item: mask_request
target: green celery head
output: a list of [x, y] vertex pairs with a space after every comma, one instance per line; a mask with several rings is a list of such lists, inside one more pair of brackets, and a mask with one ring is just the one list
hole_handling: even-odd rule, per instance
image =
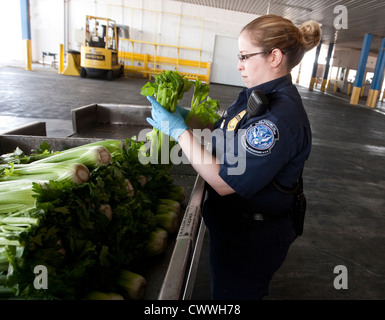
[[159, 227], [165, 230], [170, 234], [174, 233], [178, 230], [179, 224], [179, 218], [177, 213], [172, 211], [166, 211], [168, 212], [158, 213], [160, 214], [155, 214], [155, 218]]
[[131, 300], [142, 300], [145, 294], [146, 290], [147, 283], [144, 277], [136, 273], [132, 272], [128, 270], [121, 270], [118, 277], [117, 281], [119, 285], [124, 291], [126, 296]]
[[146, 255], [150, 257], [162, 254], [165, 250], [167, 245], [168, 238], [168, 234], [167, 231], [161, 228], [157, 228], [156, 230], [152, 232], [149, 236], [149, 241], [146, 246], [145, 251]]
[[[181, 206], [180, 202], [177, 201], [172, 199], [159, 199], [158, 202], [158, 207], [162, 207], [163, 209], [168, 208], [173, 211], [179, 214], [181, 210]], [[183, 190], [183, 195], [184, 193], [184, 189], [182, 186]]]

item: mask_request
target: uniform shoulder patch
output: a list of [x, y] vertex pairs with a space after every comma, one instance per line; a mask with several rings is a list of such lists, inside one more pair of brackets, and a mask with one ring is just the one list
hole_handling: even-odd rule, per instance
[[277, 140], [279, 140], [279, 133], [278, 129], [274, 123], [268, 120], [264, 119], [253, 124], [246, 130], [241, 139], [242, 145], [247, 151], [254, 154], [259, 156], [263, 156], [269, 154], [274, 146]]

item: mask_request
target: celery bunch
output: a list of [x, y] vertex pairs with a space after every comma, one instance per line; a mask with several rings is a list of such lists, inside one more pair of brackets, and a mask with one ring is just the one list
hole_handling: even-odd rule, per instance
[[[188, 92], [192, 86], [192, 82], [185, 78], [176, 71], [171, 71], [167, 70], [162, 73], [155, 76], [155, 81], [146, 83], [141, 90], [141, 94], [145, 96], [154, 96], [157, 101], [167, 110], [171, 112], [175, 112], [178, 101], [182, 99], [185, 92]], [[151, 141], [150, 157], [152, 163], [158, 163], [162, 158], [162, 151], [169, 153], [171, 149], [176, 143], [171, 137], [169, 137], [154, 127], [153, 130], [147, 135], [147, 139]]]
[[[189, 112], [184, 121], [188, 124], [193, 116], [197, 117], [200, 122], [205, 126], [209, 123], [214, 123], [221, 117], [216, 113], [219, 109], [219, 101], [211, 99], [208, 95], [209, 93], [209, 85], [201, 82], [198, 78], [195, 82], [187, 80], [176, 71], [165, 71], [155, 77], [155, 81], [146, 83], [141, 90], [141, 94], [145, 96], [155, 96], [156, 100], [167, 110], [171, 112], [175, 112], [177, 104], [183, 97], [185, 92], [188, 92], [194, 85], [194, 91]], [[151, 141], [150, 157], [152, 163], [159, 163], [159, 159], [162, 159], [162, 153], [169, 153], [171, 149], [176, 143], [173, 139], [168, 137], [155, 128], [147, 135], [147, 139]], [[165, 159], [169, 159], [168, 154]]]

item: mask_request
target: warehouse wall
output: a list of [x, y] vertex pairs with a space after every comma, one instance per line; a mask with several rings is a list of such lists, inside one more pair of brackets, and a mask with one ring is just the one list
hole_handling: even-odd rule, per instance
[[[333, 58], [334, 58], [333, 62], [334, 66], [336, 66], [349, 69], [357, 69], [359, 58], [360, 60], [361, 50], [344, 49], [340, 49], [336, 48]], [[368, 57], [366, 67], [367, 71], [373, 72], [374, 70], [377, 58], [377, 55], [370, 53]]]
[[63, 42], [64, 19], [63, 10], [63, 0], [30, 0], [31, 37], [32, 43], [32, 61], [40, 61], [42, 56], [42, 51], [56, 53], [59, 51], [59, 44]]
[[[335, 79], [337, 79], [337, 90], [342, 93], [346, 93], [351, 92], [351, 87], [348, 86], [354, 84], [355, 77], [361, 53], [361, 50], [346, 49], [342, 48], [338, 48], [334, 51], [333, 60], [333, 64], [332, 68], [333, 74], [330, 75], [330, 79], [334, 87]], [[374, 53], [369, 53], [366, 65], [365, 73], [363, 81], [363, 87], [362, 96], [367, 96], [370, 88], [371, 82], [377, 59], [377, 55], [372, 54]]]
[[21, 61], [23, 60], [23, 48], [21, 27], [20, 6], [20, 1], [0, 1], [0, 30], [2, 30], [2, 39], [0, 47], [0, 63], [11, 61], [14, 59]]
[[[245, 23], [252, 20], [256, 16], [248, 14], [177, 2], [170, 0], [30, 0], [31, 37], [32, 41], [32, 60], [36, 62], [41, 61], [42, 51], [58, 53], [60, 44], [65, 44], [66, 49], [79, 50], [82, 39], [86, 15], [109, 17], [116, 20], [118, 24], [132, 26], [131, 37], [138, 40], [154, 41], [197, 48], [202, 48], [202, 61], [212, 60], [215, 40], [215, 35], [224, 35], [236, 38]], [[0, 6], [2, 30], [12, 29], [12, 32], [7, 32], [6, 43], [11, 43], [12, 50], [7, 55], [3, 52], [0, 61], [8, 59], [23, 60], [23, 47], [21, 37], [20, 5], [19, 1], [1, 1]], [[181, 58], [196, 59], [199, 53], [189, 50], [181, 50]], [[171, 56], [175, 53], [175, 49], [165, 48], [157, 54]], [[153, 50], [153, 47], [142, 45], [140, 50], [145, 51]], [[68, 11], [68, 20], [65, 24], [65, 15]], [[180, 29], [179, 25], [179, 16], [181, 16]]]

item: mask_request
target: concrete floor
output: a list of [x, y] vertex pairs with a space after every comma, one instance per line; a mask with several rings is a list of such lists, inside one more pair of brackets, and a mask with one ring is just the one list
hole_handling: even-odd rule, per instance
[[[358, 106], [350, 106], [348, 97], [314, 91], [298, 86], [311, 122], [313, 133], [313, 143], [312, 152], [304, 173], [305, 190], [308, 200], [307, 214], [304, 235], [297, 239], [290, 250], [287, 260], [272, 281], [268, 300], [385, 300], [385, 165], [385, 108], [380, 101], [375, 109], [366, 108], [362, 100]], [[71, 109], [94, 103], [135, 104], [147, 104], [147, 100], [140, 95], [140, 89], [149, 79], [137, 78], [122, 78], [108, 81], [59, 75], [51, 70], [36, 66], [33, 71], [26, 71], [17, 66], [2, 66], [0, 70], [0, 133], [33, 121], [46, 121], [48, 137], [66, 137], [72, 134]], [[210, 300], [207, 237], [205, 238], [192, 299]], [[221, 107], [225, 109], [236, 97], [240, 88], [215, 84], [210, 84], [210, 97], [221, 100]], [[347, 289], [335, 289], [334, 282], [341, 275], [334, 269], [339, 266], [347, 267]], [[180, 105], [190, 103], [187, 94]]]

